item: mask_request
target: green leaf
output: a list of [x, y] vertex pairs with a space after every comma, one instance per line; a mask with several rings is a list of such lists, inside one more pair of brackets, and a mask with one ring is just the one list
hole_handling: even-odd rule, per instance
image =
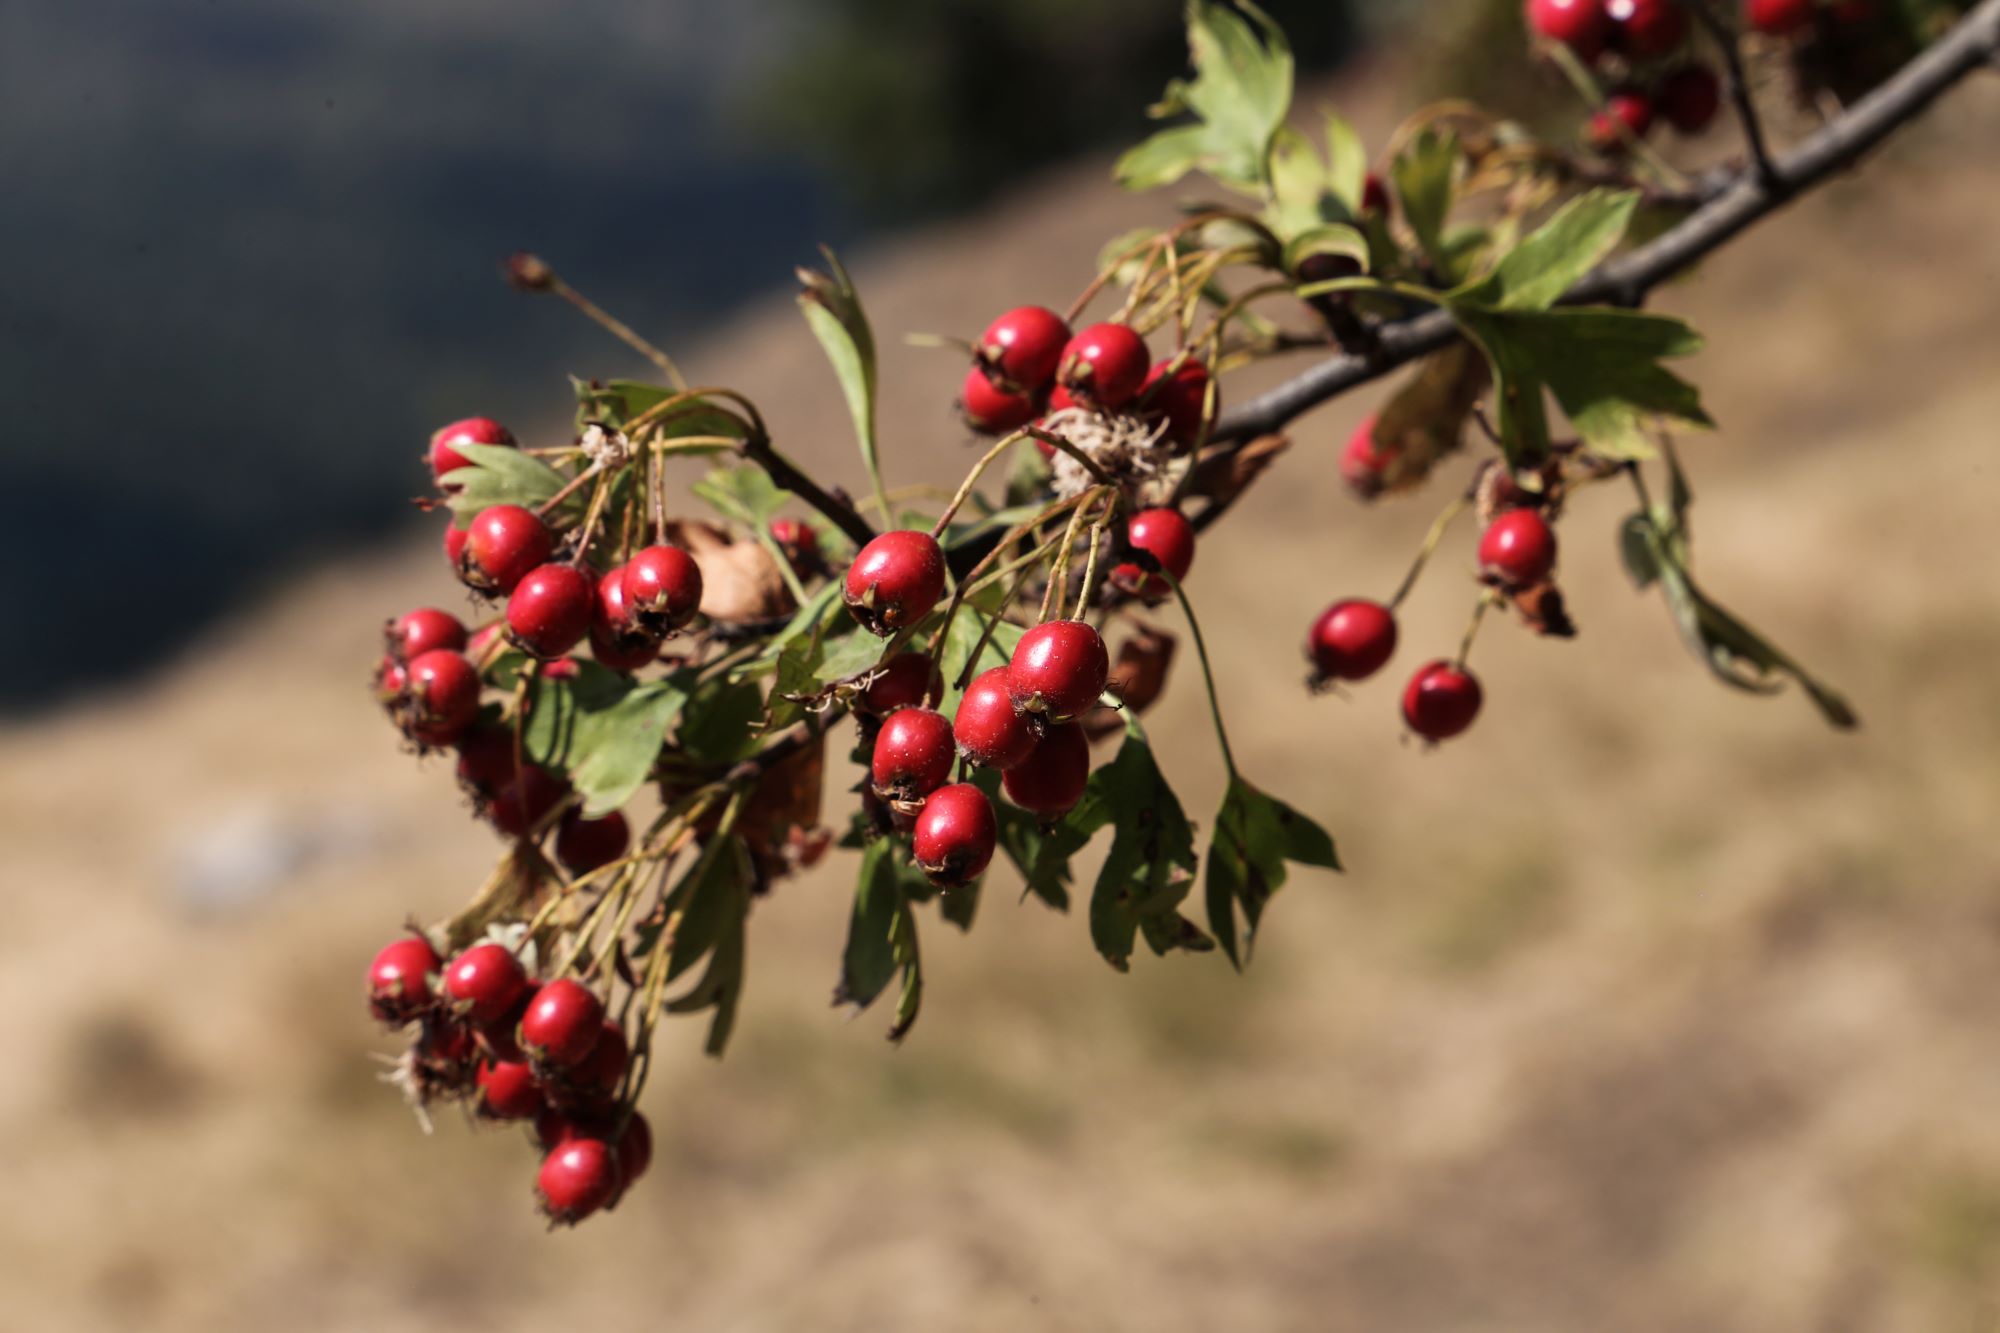
[[873, 334], [852, 280], [831, 249], [822, 248], [830, 273], [800, 268], [798, 304], [834, 369], [850, 411], [856, 436], [870, 478], [880, 473], [876, 421], [877, 367]]
[[1638, 589], [1644, 590], [1660, 578], [1660, 562], [1654, 551], [1654, 544], [1660, 538], [1649, 516], [1643, 513], [1629, 516], [1619, 529], [1619, 548], [1622, 561]]
[[[1206, 867], [1205, 894], [1209, 929], [1233, 963], [1240, 968], [1246, 961], [1266, 904], [1286, 881], [1287, 862], [1336, 870], [1341, 869], [1332, 839], [1323, 829], [1279, 800], [1265, 794], [1241, 778], [1233, 775], [1217, 818]], [[1239, 937], [1238, 912], [1243, 920]]]
[[745, 941], [752, 867], [741, 840], [731, 836], [711, 845], [667, 898], [667, 911], [680, 911], [668, 964], [669, 981], [683, 974], [706, 953], [710, 963], [691, 991], [667, 1003], [666, 1011], [679, 1014], [715, 1010], [706, 1045], [707, 1053], [720, 1056], [732, 1031], [743, 985]]
[[907, 855], [895, 839], [880, 836], [867, 845], [861, 861], [840, 978], [832, 1001], [837, 1005], [853, 1005], [858, 1011], [871, 1005], [898, 971], [894, 940], [897, 918], [905, 902], [904, 883], [913, 876], [921, 880], [922, 872], [908, 861]]
[[[472, 464], [451, 473], [452, 489], [446, 501], [462, 527], [479, 511], [498, 504], [515, 504], [535, 511], [561, 491], [570, 479], [547, 463], [515, 447], [466, 443], [452, 446]], [[559, 523], [581, 520], [587, 486], [565, 500], [550, 517]]]
[[735, 466], [716, 468], [690, 486], [690, 492], [707, 503], [721, 515], [748, 528], [754, 533], [763, 532], [771, 519], [787, 502], [790, 496], [775, 485], [762, 467], [748, 463]]
[[765, 709], [763, 691], [756, 682], [718, 678], [703, 685], [690, 700], [676, 737], [681, 748], [695, 763], [720, 769], [749, 757], [759, 743]]
[[[1090, 909], [1092, 942], [1115, 969], [1127, 971], [1137, 932], [1146, 922], [1179, 915], [1178, 908], [1193, 885], [1196, 862], [1193, 832], [1172, 789], [1155, 762], [1146, 737], [1131, 714], [1126, 714], [1126, 735], [1114, 760], [1091, 773], [1089, 787], [1104, 820], [1115, 828], [1114, 841], [1095, 884]], [[1147, 937], [1177, 941], [1174, 947], [1211, 948], [1214, 944], [1197, 930], [1193, 938], [1176, 928], [1161, 933], [1156, 926]]]
[[[671, 388], [641, 381], [615, 380], [600, 384], [581, 380], [575, 382], [579, 405], [579, 424], [597, 422], [623, 428], [627, 423], [679, 394]], [[716, 435], [740, 438], [743, 430], [739, 418], [727, 410], [700, 398], [675, 408], [646, 429], [668, 439], [699, 435]], [[714, 445], [714, 452], [726, 452], [728, 445]]]
[[1390, 165], [1390, 181], [1401, 203], [1403, 216], [1427, 257], [1447, 283], [1457, 278], [1444, 238], [1446, 220], [1454, 201], [1462, 159], [1457, 135], [1429, 127], [1420, 133]]
[[1196, 123], [1165, 128], [1121, 157], [1114, 167], [1114, 177], [1128, 189], [1146, 189], [1168, 184], [1195, 170], [1204, 171], [1220, 183], [1247, 193], [1260, 194], [1266, 186], [1270, 145], [1290, 108], [1294, 74], [1293, 57], [1282, 30], [1248, 0], [1239, 0], [1240, 11], [1206, 0], [1190, 0], [1186, 13], [1193, 78], [1170, 83], [1161, 101], [1148, 113], [1158, 118], [1192, 114]]
[[1081, 803], [1053, 827], [1045, 831], [1034, 817], [1002, 798], [1001, 776], [994, 771], [981, 769], [971, 779], [990, 797], [998, 824], [998, 845], [1024, 878], [1026, 889], [1057, 911], [1067, 911], [1073, 875], [1069, 863], [1103, 825], [1107, 816], [1101, 805], [1088, 791]]
[[1368, 154], [1359, 136], [1350, 123], [1329, 109], [1325, 113], [1328, 164], [1327, 177], [1330, 187], [1345, 206], [1349, 216], [1360, 216], [1368, 169]]
[[1362, 272], [1368, 271], [1372, 263], [1369, 240], [1352, 225], [1328, 223], [1314, 226], [1294, 234], [1286, 241], [1282, 253], [1282, 266], [1289, 275], [1298, 273], [1301, 265], [1310, 255], [1323, 254], [1342, 256], [1357, 261]]
[[992, 667], [1005, 665], [1026, 630], [1005, 620], [995, 623], [975, 666], [968, 673], [967, 664], [985, 628], [991, 609], [996, 608], [1003, 590], [995, 586], [968, 599], [953, 618], [940, 659], [945, 688], [937, 708], [948, 716], [952, 715], [962, 694], [957, 682], [962, 678], [969, 679]]
[[569, 769], [572, 783], [583, 799], [582, 813], [593, 818], [622, 807], [646, 781], [659, 754], [664, 736], [687, 702], [687, 696], [675, 679], [638, 683], [610, 706], [580, 714], [574, 743], [577, 754]]
[[1639, 197], [1636, 191], [1594, 190], [1570, 201], [1543, 225], [1505, 255], [1492, 273], [1454, 293], [1452, 298], [1496, 309], [1538, 311], [1549, 310], [1575, 283], [1597, 266], [1618, 244], [1628, 228]]

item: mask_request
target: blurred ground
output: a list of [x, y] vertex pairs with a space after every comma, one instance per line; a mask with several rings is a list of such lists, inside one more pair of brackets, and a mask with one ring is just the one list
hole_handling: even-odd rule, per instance
[[[229, 629], [154, 682], [0, 735], [0, 812], [11, 918], [0, 962], [11, 1071], [0, 1083], [0, 1328], [188, 1330], [665, 1327], [692, 1329], [1965, 1330], [2000, 1324], [2000, 855], [1992, 840], [2000, 794], [2000, 586], [1992, 577], [2000, 167], [1989, 151], [2000, 107], [1990, 79], [1867, 174], [1764, 229], [1665, 300], [1712, 335], [1699, 373], [1724, 433], [1691, 443], [1699, 558], [1712, 590], [1851, 693], [1866, 729], [1833, 736], [1797, 696], [1758, 701], [1719, 689], [1684, 656], [1655, 597], [1634, 597], [1612, 555], [1624, 494], [1586, 496], [1564, 526], [1566, 580], [1584, 639], [1552, 645], [1491, 625], [1475, 656], [1490, 702], [1474, 734], [1432, 754], [1399, 743], [1391, 681], [1315, 701], [1299, 689], [1302, 629], [1334, 594], [1388, 591], [1429, 516], [1425, 501], [1363, 511], [1339, 491], [1333, 452], [1369, 402], [1346, 400], [1300, 429], [1297, 449], [1202, 553], [1190, 590], [1206, 606], [1244, 769], [1335, 827], [1351, 873], [1296, 877], [1243, 978], [1213, 958], [1103, 967], [1080, 920], [1014, 902], [1000, 872], [969, 939], [927, 922], [927, 1008], [904, 1050], [829, 1010], [851, 862], [785, 887], [757, 912], [748, 1008], [727, 1061], [704, 1061], [696, 1028], [676, 1029], [647, 1105], [661, 1143], [654, 1174], [615, 1217], [544, 1236], [529, 1207], [530, 1156], [514, 1135], [446, 1123], [428, 1140], [373, 1073], [358, 974], [405, 911], [435, 917], [476, 886], [493, 841], [463, 818], [445, 764], [408, 762], [361, 688], [378, 619], [454, 593], [430, 546], [327, 572]], [[1015, 298], [1061, 301], [1107, 233], [1158, 215], [1164, 201], [1118, 198], [1093, 163], [1031, 189], [1006, 210], [859, 257], [859, 277], [885, 342], [892, 483], [956, 475], [951, 359], [895, 343], [901, 330], [968, 330]], [[852, 470], [831, 379], [786, 301], [775, 301], [686, 356], [696, 379], [749, 388], [796, 452]], [[1206, 817], [1220, 786], [1196, 681], [1184, 673], [1151, 726], [1192, 814]], [[1413, 604], [1401, 662], [1456, 641], [1470, 538], [1459, 532]]]

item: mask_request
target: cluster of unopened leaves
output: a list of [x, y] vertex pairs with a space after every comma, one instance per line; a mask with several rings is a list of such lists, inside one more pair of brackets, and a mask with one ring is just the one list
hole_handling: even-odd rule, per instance
[[[1302, 347], [1366, 351], [1374, 328], [1423, 308], [1447, 310], [1465, 338], [1417, 366], [1340, 459], [1363, 498], [1413, 491], [1477, 429], [1497, 446], [1450, 500], [1400, 591], [1335, 604], [1307, 644], [1320, 684], [1372, 675], [1394, 648], [1394, 611], [1455, 516], [1474, 508], [1489, 522], [1471, 608], [1510, 607], [1535, 632], [1573, 634], [1554, 580], [1554, 525], [1575, 488], [1628, 478], [1642, 498], [1617, 542], [1636, 581], [1660, 586], [1691, 648], [1730, 684], [1767, 692], [1794, 678], [1836, 725], [1854, 720], [1842, 700], [1702, 592], [1690, 573], [1688, 493], [1668, 432], [1710, 424], [1696, 390], [1669, 367], [1700, 344], [1677, 318], [1561, 299], [1619, 247], [1674, 220], [1633, 161], [1593, 165], [1460, 105], [1429, 110], [1398, 132], [1375, 174], [1353, 129], [1329, 113], [1311, 136], [1292, 125], [1293, 65], [1282, 32], [1254, 9], [1195, 1], [1188, 11], [1194, 71], [1154, 111], [1176, 122], [1120, 159], [1119, 180], [1145, 190], [1199, 173], [1235, 199], [1192, 202], [1175, 225], [1117, 239], [1067, 316], [1024, 306], [975, 341], [961, 402], [973, 431], [998, 437], [940, 510], [880, 483], [874, 335], [845, 271], [801, 272], [800, 306], [838, 374], [874, 493], [861, 503], [814, 483], [775, 447], [753, 402], [734, 391], [686, 386], [662, 355], [663, 383], [578, 382], [573, 436], [533, 449], [484, 419], [440, 431], [431, 451], [453, 566], [480, 599], [507, 603], [480, 628], [429, 608], [392, 622], [377, 693], [418, 750], [451, 750], [473, 807], [508, 839], [500, 864], [461, 913], [385, 948], [369, 981], [376, 1015], [415, 1034], [396, 1077], [418, 1101], [462, 1100], [484, 1117], [534, 1121], [543, 1147], [542, 1202], [562, 1222], [604, 1207], [644, 1168], [629, 1139], [661, 1017], [706, 1012], [711, 1053], [727, 1043], [744, 986], [747, 926], [758, 897], [838, 844], [860, 852], [848, 939], [831, 977], [836, 1003], [864, 1009], [896, 985], [892, 1037], [909, 1031], [923, 996], [919, 908], [969, 929], [996, 844], [1036, 899], [1064, 911], [1079, 890], [1072, 860], [1110, 829], [1085, 912], [1093, 945], [1121, 971], [1137, 949], [1221, 952], [1239, 967], [1292, 865], [1339, 868], [1326, 831], [1237, 772], [1199, 630], [1184, 593], [1195, 541], [1286, 445], [1216, 435], [1229, 373]], [[1162, 688], [1177, 640], [1147, 609], [1178, 601], [1201, 662], [1228, 782], [1205, 854], [1137, 716]], [[1018, 720], [1035, 746], [1067, 727], [1116, 749], [1038, 788], [966, 742], [964, 700], [1002, 688], [996, 727]], [[884, 782], [882, 739], [913, 710], [960, 720], [951, 855], [922, 850], [942, 776]], [[1049, 625], [1077, 626], [1078, 643], [1122, 635], [1099, 706], [1057, 710], [1020, 683], [1021, 661]], [[1447, 676], [1472, 681], [1459, 649], [1419, 671], [1402, 701], [1411, 729], [1430, 740], [1464, 730], [1479, 696], [1426, 694]], [[822, 820], [824, 749], [849, 735], [865, 775], [852, 814]], [[936, 587], [912, 592], [877, 532], [937, 563]], [[579, 299], [540, 260], [516, 257], [516, 285]], [[1371, 607], [1367, 645], [1342, 640], [1335, 610]], [[976, 484], [999, 462], [1007, 480], [992, 498]], [[1665, 472], [1665, 501], [1647, 495], [1645, 467]], [[1105, 320], [1072, 332], [1094, 301]]]

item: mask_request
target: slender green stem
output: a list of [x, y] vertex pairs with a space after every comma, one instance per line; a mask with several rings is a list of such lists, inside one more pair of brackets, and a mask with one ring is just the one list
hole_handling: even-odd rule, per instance
[[1221, 713], [1213, 670], [1198, 621], [1181, 585], [1169, 572], [1163, 569], [1159, 573], [1171, 586], [1187, 621], [1197, 649], [1212, 718], [1226, 770], [1233, 781], [1239, 777]]
[[666, 354], [625, 324], [596, 305], [562, 279], [551, 272], [548, 284], [550, 290], [554, 292], [658, 367], [676, 389], [685, 390], [687, 386], [676, 365]]
[[1387, 604], [1390, 610], [1398, 608], [1413, 589], [1422, 571], [1440, 543], [1448, 528], [1468, 506], [1469, 502], [1460, 496], [1444, 508], [1433, 522], [1408, 571]]
[[1463, 669], [1487, 609], [1498, 599], [1498, 594], [1489, 588], [1483, 590], [1477, 601], [1454, 662], [1455, 668]]
[[[937, 539], [941, 539], [958, 511], [969, 496], [981, 476], [992, 462], [1016, 443], [1028, 437], [1027, 432], [1017, 431], [1002, 437], [979, 459], [962, 482], [934, 526], [931, 535]], [[886, 518], [888, 512], [886, 495], [878, 495], [878, 501]]]

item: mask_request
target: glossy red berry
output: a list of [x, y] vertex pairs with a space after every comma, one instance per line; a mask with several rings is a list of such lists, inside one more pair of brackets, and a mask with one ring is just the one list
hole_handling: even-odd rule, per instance
[[602, 575], [597, 583], [588, 638], [593, 659], [610, 670], [629, 673], [652, 663], [658, 656], [659, 644], [650, 632], [637, 624], [631, 614], [625, 591], [624, 570], [621, 566]]
[[537, 1117], [545, 1106], [543, 1090], [531, 1067], [524, 1062], [486, 1061], [481, 1063], [476, 1075], [478, 1093], [475, 1110], [483, 1118], [497, 1120], [522, 1120]]
[[1031, 423], [1041, 412], [1035, 397], [1011, 392], [991, 382], [980, 368], [975, 367], [967, 373], [961, 392], [960, 405], [966, 425], [976, 432], [997, 437]]
[[368, 980], [370, 1009], [376, 1018], [385, 1023], [399, 1026], [413, 1020], [430, 1008], [434, 997], [430, 978], [441, 966], [438, 955], [426, 940], [413, 935], [399, 938], [386, 945], [375, 957], [370, 966]]
[[575, 1135], [565, 1138], [548, 1151], [538, 1171], [536, 1188], [543, 1210], [555, 1224], [572, 1225], [604, 1207], [618, 1193], [621, 1184], [615, 1151], [600, 1138]]
[[796, 519], [778, 518], [770, 522], [769, 529], [771, 537], [787, 555], [795, 568], [815, 566], [821, 555], [817, 533], [811, 525]]
[[913, 858], [933, 884], [948, 887], [969, 883], [983, 873], [991, 860], [997, 841], [997, 824], [992, 806], [984, 792], [968, 782], [940, 788], [929, 795], [916, 819], [912, 837]]
[[881, 666], [879, 672], [857, 698], [856, 705], [860, 711], [879, 717], [885, 717], [901, 708], [926, 708], [934, 706], [942, 694], [943, 682], [937, 663], [928, 653], [911, 651], [898, 654]]
[[1117, 409], [1131, 400], [1138, 392], [1145, 379], [1150, 362], [1144, 342], [1128, 325], [1107, 322], [1089, 326], [1071, 339], [1063, 351], [1058, 372], [1059, 383], [1075, 397], [1106, 409]]
[[442, 483], [448, 473], [469, 465], [469, 461], [452, 446], [463, 443], [508, 446], [515, 446], [516, 440], [504, 426], [488, 418], [476, 417], [454, 422], [433, 433], [430, 444], [429, 461], [435, 477]]
[[507, 603], [506, 616], [511, 641], [532, 655], [543, 660], [559, 658], [584, 640], [590, 628], [596, 599], [594, 583], [584, 571], [569, 563], [550, 563], [533, 570], [518, 583]]
[[569, 795], [569, 786], [565, 779], [545, 768], [531, 763], [518, 774], [509, 785], [497, 792], [487, 804], [485, 814], [499, 832], [506, 836], [517, 838], [525, 836], [542, 823]]
[[605, 1018], [603, 1004], [596, 995], [575, 980], [563, 978], [544, 985], [519, 1021], [517, 1039], [522, 1050], [537, 1064], [569, 1069], [585, 1061], [601, 1034]]
[[571, 810], [560, 820], [555, 845], [557, 858], [573, 876], [583, 876], [623, 857], [630, 846], [629, 826], [623, 814], [615, 810], [597, 818], [584, 818], [578, 810]]
[[565, 1080], [571, 1092], [587, 1104], [604, 1102], [615, 1095], [630, 1063], [630, 1045], [623, 1028], [614, 1020], [607, 1018], [601, 1023], [598, 1035], [585, 1057], [568, 1070]]
[[1610, 23], [1611, 43], [1622, 53], [1635, 60], [1652, 60], [1671, 53], [1684, 44], [1689, 34], [1690, 25], [1681, 0], [1603, 0], [1603, 8]]
[[903, 708], [885, 719], [877, 735], [871, 758], [871, 778], [875, 791], [886, 800], [909, 802], [919, 800], [945, 783], [955, 751], [952, 726], [941, 714], [926, 708]]
[[478, 675], [464, 655], [446, 650], [431, 650], [409, 661], [405, 669], [403, 721], [406, 733], [422, 745], [448, 745], [457, 740], [478, 714], [481, 685]]
[[1140, 393], [1144, 414], [1165, 421], [1164, 439], [1182, 445], [1193, 445], [1199, 440], [1207, 414], [1211, 378], [1205, 365], [1190, 358], [1176, 367], [1171, 359], [1156, 364], [1149, 372]]
[[407, 688], [408, 674], [404, 665], [391, 655], [385, 654], [378, 661], [374, 675], [374, 687], [377, 701], [392, 706]]
[[459, 566], [469, 538], [469, 530], [458, 527], [455, 520], [447, 522], [443, 535], [443, 549], [449, 563], [455, 571]]
[[1604, 10], [1603, 0], [1526, 0], [1525, 13], [1528, 26], [1542, 38], [1567, 45], [1584, 61], [1594, 60], [1603, 50], [1610, 35], [1610, 21]]
[[1067, 723], [1046, 727], [1026, 759], [1003, 774], [1003, 790], [1012, 803], [1050, 822], [1068, 812], [1082, 799], [1089, 777], [1089, 750], [1087, 736], [1079, 723]]
[[1375, 433], [1379, 418], [1372, 413], [1360, 423], [1345, 445], [1340, 460], [1340, 469], [1343, 480], [1361, 499], [1372, 499], [1381, 494], [1388, 484], [1388, 473], [1395, 460], [1395, 450], [1376, 439]]
[[1788, 37], [1801, 33], [1812, 23], [1815, 0], [1745, 0], [1744, 11], [1745, 21], [1752, 29], [1771, 36]]
[[[1185, 580], [1194, 558], [1196, 538], [1192, 524], [1175, 509], [1158, 508], [1141, 511], [1132, 516], [1127, 525], [1127, 542], [1133, 549], [1146, 552], [1177, 582]], [[1166, 579], [1133, 561], [1115, 566], [1110, 577], [1115, 585], [1149, 602], [1159, 601], [1172, 595], [1172, 589]]]
[[657, 635], [669, 634], [684, 627], [698, 613], [703, 593], [703, 580], [699, 566], [688, 552], [676, 546], [656, 545], [639, 550], [624, 567], [624, 596], [635, 622]]
[[486, 943], [472, 946], [452, 959], [445, 970], [445, 989], [456, 1010], [475, 1024], [489, 1023], [505, 1015], [530, 984], [525, 969], [512, 951], [497, 943]]
[[1714, 71], [1703, 65], [1688, 65], [1672, 71], [1662, 81], [1656, 94], [1661, 113], [1678, 132], [1689, 135], [1701, 133], [1713, 122], [1720, 108], [1722, 95], [1720, 83]]
[[1334, 603], [1316, 619], [1309, 634], [1307, 653], [1321, 679], [1358, 681], [1374, 674], [1390, 659], [1397, 644], [1398, 630], [1392, 611], [1379, 603], [1363, 599], [1350, 599]]
[[1654, 117], [1653, 103], [1645, 94], [1630, 89], [1612, 94], [1601, 109], [1593, 113], [1585, 135], [1591, 147], [1601, 153], [1611, 154], [1623, 151], [1627, 146], [1626, 138], [1643, 139], [1651, 128]]
[[955, 714], [952, 729], [958, 753], [970, 764], [1002, 771], [1009, 770], [1026, 759], [1036, 743], [1037, 733], [1031, 720], [1016, 709], [1007, 686], [1006, 667], [993, 667], [974, 678], [966, 688]]
[[1047, 386], [1053, 380], [1071, 335], [1068, 325], [1059, 315], [1043, 307], [1027, 306], [1011, 310], [994, 320], [982, 336], [977, 351], [982, 367], [1015, 395], [1027, 396]]
[[929, 533], [911, 530], [894, 530], [878, 535], [861, 548], [844, 579], [843, 600], [859, 624], [882, 638], [919, 621], [932, 610], [944, 591], [946, 568], [942, 550]]
[[1482, 702], [1482, 691], [1475, 677], [1447, 661], [1437, 660], [1426, 664], [1416, 672], [1407, 685], [1402, 704], [1404, 718], [1411, 730], [1426, 740], [1440, 741], [1460, 735], [1473, 723]]
[[466, 647], [467, 635], [465, 627], [456, 617], [436, 608], [417, 608], [389, 623], [385, 632], [389, 653], [403, 662], [432, 650], [462, 651]]
[[516, 758], [513, 732], [507, 727], [484, 725], [467, 730], [457, 743], [456, 777], [465, 788], [479, 798], [491, 797], [513, 782], [516, 771]]
[[549, 528], [534, 513], [518, 505], [504, 504], [483, 509], [471, 523], [459, 567], [462, 580], [479, 592], [501, 595], [510, 594], [526, 575], [549, 560], [555, 543]]
[[1538, 512], [1528, 509], [1513, 509], [1498, 515], [1485, 530], [1479, 545], [1479, 559], [1484, 572], [1502, 583], [1516, 587], [1528, 587], [1545, 581], [1555, 566], [1557, 554], [1556, 536], [1549, 525]]
[[630, 1117], [615, 1146], [616, 1162], [621, 1176], [620, 1193], [629, 1189], [645, 1172], [653, 1159], [654, 1147], [652, 1132], [644, 1114], [634, 1111]]
[[1097, 703], [1110, 674], [1108, 653], [1098, 632], [1084, 621], [1060, 620], [1039, 625], [1022, 636], [1007, 667], [1007, 686], [1017, 710], [1038, 715], [1046, 722], [1065, 721], [1082, 715]]

